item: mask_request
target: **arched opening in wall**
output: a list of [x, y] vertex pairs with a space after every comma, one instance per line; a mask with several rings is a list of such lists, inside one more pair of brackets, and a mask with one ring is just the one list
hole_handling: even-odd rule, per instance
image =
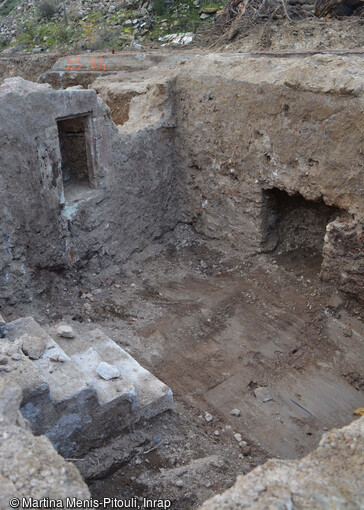
[[272, 254], [277, 263], [285, 267], [289, 270], [307, 276], [317, 275], [320, 271], [323, 258], [322, 253], [327, 224], [341, 215], [342, 211], [338, 208], [326, 205], [323, 201], [308, 201], [299, 193], [291, 195], [284, 191], [277, 188], [270, 189], [263, 190], [262, 233], [263, 250]]
[[91, 133], [91, 118], [89, 114], [84, 114], [65, 118], [57, 119], [58, 133], [62, 164], [62, 171], [65, 196], [69, 200], [75, 195], [91, 187], [95, 187], [93, 165], [93, 153], [91, 143], [92, 138]]

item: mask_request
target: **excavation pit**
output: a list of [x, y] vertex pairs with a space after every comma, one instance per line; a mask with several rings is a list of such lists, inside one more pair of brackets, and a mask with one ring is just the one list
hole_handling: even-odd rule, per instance
[[[92, 89], [56, 90], [14, 78], [1, 87], [2, 174], [1, 200], [4, 204], [1, 269], [3, 279], [1, 312], [4, 316], [19, 351], [27, 331], [17, 331], [17, 319], [32, 316], [45, 332], [46, 349], [37, 361], [24, 352], [0, 353], [9, 359], [0, 376], [19, 380], [25, 395], [32, 377], [19, 377], [23, 368], [41, 372], [39, 399], [23, 400], [22, 410], [36, 433], [45, 433], [69, 462], [75, 462], [95, 496], [172, 497], [175, 510], [193, 510], [205, 499], [231, 485], [237, 474], [249, 471], [269, 457], [299, 458], [316, 448], [324, 430], [349, 423], [361, 403], [363, 340], [362, 307], [349, 296], [362, 294], [362, 222], [359, 95], [359, 84], [351, 82], [347, 91], [347, 70], [358, 73], [357, 57], [324, 56], [296, 59], [201, 55], [165, 72], [145, 70], [99, 78]], [[116, 102], [129, 93], [128, 114], [112, 121], [113, 109], [106, 106], [108, 98]], [[121, 376], [101, 381], [98, 368], [105, 361]], [[57, 338], [59, 323], [73, 326], [74, 338]], [[338, 209], [305, 201], [303, 197], [323, 197]], [[178, 405], [172, 413], [170, 388]], [[321, 280], [310, 275], [318, 272], [322, 260]], [[14, 119], [23, 114], [22, 130]], [[297, 191], [292, 197], [280, 190]], [[297, 75], [301, 88], [292, 82]]]

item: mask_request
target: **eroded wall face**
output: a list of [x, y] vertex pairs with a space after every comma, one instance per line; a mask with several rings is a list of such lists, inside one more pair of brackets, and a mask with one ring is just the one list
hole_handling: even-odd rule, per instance
[[[111, 263], [124, 261], [133, 251], [141, 249], [154, 238], [173, 227], [178, 219], [178, 205], [174, 195], [176, 186], [173, 141], [170, 131], [164, 129], [122, 134], [110, 119], [108, 110], [98, 98], [94, 90], [70, 89], [58, 92], [45, 85], [39, 85], [17, 78], [6, 82], [0, 88], [0, 149], [2, 156], [0, 163], [1, 242], [0, 247], [0, 297], [14, 302], [18, 299], [31, 299], [39, 280], [39, 274], [53, 274], [87, 266], [90, 271], [101, 269]], [[73, 179], [64, 180], [61, 151], [65, 149], [60, 136], [72, 135], [67, 146], [66, 162], [80, 171]], [[60, 130], [56, 120], [85, 115], [85, 127], [71, 121]], [[86, 155], [88, 178], [84, 168]]]
[[[358, 230], [364, 216], [363, 179], [364, 172], [362, 151], [363, 143], [362, 98], [359, 85], [341, 79], [342, 66], [350, 64], [342, 59], [297, 59], [296, 67], [289, 59], [251, 59], [236, 57], [210, 56], [207, 64], [202, 60], [184, 69], [177, 78], [176, 110], [178, 117], [177, 143], [179, 152], [185, 163], [185, 185], [190, 217], [200, 233], [221, 243], [228, 243], [246, 255], [267, 251], [267, 231], [262, 227], [266, 205], [262, 191], [275, 188], [293, 195], [299, 193], [304, 199], [336, 208], [344, 223], [351, 232], [355, 249], [355, 255], [342, 251], [340, 237], [348, 237], [342, 228], [329, 227], [333, 218], [328, 217], [328, 232], [322, 234], [323, 255], [331, 258], [325, 262], [323, 276], [328, 276], [342, 288], [352, 288], [359, 292], [364, 275], [363, 240]], [[320, 78], [320, 72], [325, 75], [325, 83]], [[316, 229], [315, 219], [309, 228]], [[341, 256], [335, 259], [336, 250]]]

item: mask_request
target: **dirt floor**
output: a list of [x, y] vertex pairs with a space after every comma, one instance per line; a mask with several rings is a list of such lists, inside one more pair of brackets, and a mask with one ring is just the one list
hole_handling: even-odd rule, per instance
[[172, 509], [195, 509], [202, 501], [230, 486], [238, 473], [244, 473], [271, 457], [298, 458], [315, 448], [324, 430], [349, 423], [353, 418], [353, 411], [364, 404], [364, 378], [362, 369], [364, 329], [363, 305], [319, 281], [320, 258], [302, 252], [277, 255], [263, 254], [244, 261], [239, 260], [238, 254], [199, 240], [188, 226], [182, 225], [156, 245], [135, 256], [122, 267], [99, 268], [90, 277], [82, 273], [42, 274], [48, 285], [47, 292], [34, 297], [31, 303], [5, 309], [7, 320], [30, 314], [44, 326], [66, 320], [77, 330], [89, 330], [99, 327], [153, 373], [173, 389], [176, 404], [175, 410], [138, 426], [126, 436], [76, 462], [89, 484], [93, 496], [169, 498], [174, 502]]

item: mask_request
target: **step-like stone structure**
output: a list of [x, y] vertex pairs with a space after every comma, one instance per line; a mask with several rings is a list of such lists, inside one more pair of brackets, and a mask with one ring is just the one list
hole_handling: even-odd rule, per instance
[[[99, 329], [86, 333], [75, 333], [73, 338], [64, 338], [57, 334], [57, 328], [46, 331], [31, 316], [13, 321], [7, 325], [6, 337], [1, 340], [0, 350], [6, 369], [0, 370], [0, 377], [19, 384], [23, 392], [21, 412], [28, 420], [34, 433], [47, 435], [60, 454], [69, 457], [77, 457], [119, 435], [141, 419], [148, 419], [173, 408], [173, 395], [171, 390], [148, 371]], [[98, 375], [100, 365], [111, 369], [116, 376], [108, 380]]]

